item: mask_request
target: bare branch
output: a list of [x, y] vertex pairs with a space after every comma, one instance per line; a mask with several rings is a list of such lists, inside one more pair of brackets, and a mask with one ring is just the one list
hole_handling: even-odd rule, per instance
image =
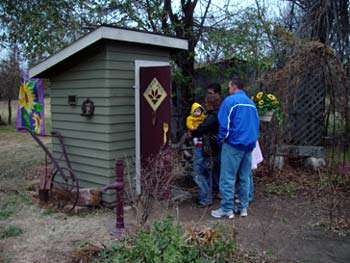
[[209, 8], [211, 4], [211, 0], [209, 0], [206, 6], [206, 8], [201, 21], [200, 23], [199, 30], [196, 37], [196, 41], [197, 43], [203, 31], [203, 27], [206, 19]]

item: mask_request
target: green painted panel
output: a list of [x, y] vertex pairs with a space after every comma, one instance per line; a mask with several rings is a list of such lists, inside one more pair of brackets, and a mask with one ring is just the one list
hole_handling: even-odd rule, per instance
[[53, 82], [63, 81], [74, 80], [82, 80], [101, 79], [106, 78], [107, 73], [106, 70], [98, 70], [94, 69], [92, 70], [85, 70], [76, 72], [72, 71], [66, 71], [65, 73], [53, 78], [52, 79]]
[[[78, 156], [86, 157], [91, 158], [95, 158], [103, 160], [107, 160], [124, 159], [130, 157], [134, 158], [135, 154], [135, 152], [134, 148], [125, 149], [117, 150], [110, 152], [98, 150], [84, 149], [77, 147], [70, 146], [69, 149], [69, 157], [71, 153], [72, 154]], [[54, 150], [53, 151], [58, 154], [62, 152], [58, 145], [53, 146]]]
[[115, 79], [95, 78], [97, 79], [85, 80], [87, 79], [81, 80], [65, 80], [55, 81], [55, 86], [52, 87], [54, 88], [65, 87], [65, 88], [69, 87], [70, 88], [76, 87], [81, 88], [100, 87], [100, 86], [105, 88], [126, 87], [133, 87], [134, 83], [134, 79]]
[[75, 122], [79, 123], [79, 122], [87, 124], [98, 124], [103, 125], [103, 124], [107, 125], [114, 124], [132, 123], [135, 119], [134, 115], [115, 115], [113, 116], [109, 115], [105, 116], [97, 115], [97, 114], [90, 118], [85, 117], [80, 115], [81, 114], [75, 114], [67, 112], [68, 113], [53, 113], [51, 118], [57, 121]]
[[116, 69], [94, 69], [92, 70], [87, 70], [79, 71], [67, 72], [53, 79], [54, 82], [60, 81], [64, 81], [73, 80], [71, 81], [82, 80], [102, 79], [106, 78], [119, 79], [129, 79], [133, 80], [134, 78], [134, 70], [123, 70], [123, 71]]
[[[134, 105], [128, 106], [122, 106], [116, 105], [118, 106], [112, 106], [106, 107], [96, 106], [93, 118], [97, 116], [105, 116], [105, 115], [109, 116], [113, 115], [117, 116], [122, 115], [134, 115], [135, 110]], [[68, 106], [59, 106], [53, 105], [55, 106], [51, 106], [51, 113], [54, 114], [74, 114], [79, 115], [81, 114], [81, 110], [79, 106], [74, 107]]]
[[[68, 146], [66, 147], [68, 154], [71, 154], [83, 156], [93, 158], [97, 158], [105, 160], [112, 160], [110, 152], [101, 150], [84, 148], [71, 146]], [[53, 151], [55, 152], [62, 153], [62, 151], [59, 145], [55, 144], [53, 146]]]
[[107, 44], [107, 57], [109, 53], [114, 52], [125, 54], [149, 55], [160, 57], [165, 57], [169, 58], [169, 53], [171, 52], [165, 48], [148, 46], [144, 45], [145, 46], [136, 45], [130, 44], [132, 45], [124, 45], [117, 43], [111, 43]]
[[75, 66], [71, 68], [70, 68], [65, 72], [78, 72], [86, 70], [99, 70], [108, 68], [107, 62], [104, 55], [102, 58], [91, 61], [86, 61], [82, 62]]
[[80, 122], [78, 123], [74, 122], [60, 121], [52, 119], [52, 125], [53, 129], [61, 130], [60, 129], [60, 128], [65, 129], [70, 129], [79, 131], [81, 130], [85, 130], [91, 132], [110, 133], [119, 132], [134, 131], [135, 128], [134, 123], [115, 124], [110, 125], [96, 124], [91, 124], [84, 122]]
[[85, 87], [87, 88], [81, 87], [73, 87], [72, 83], [68, 83], [70, 84], [65, 85], [61, 88], [55, 89], [56, 86], [52, 89], [50, 94], [51, 98], [61, 97], [66, 98], [70, 95], [75, 95], [81, 98], [89, 97], [94, 98], [103, 98], [107, 97], [108, 98], [112, 96], [134, 96], [135, 91], [131, 86], [127, 87], [120, 87], [117, 89], [102, 88], [102, 86], [96, 87]]
[[[87, 157], [73, 154], [70, 153], [69, 156], [69, 160], [73, 162], [83, 164], [87, 164], [93, 166], [104, 168], [114, 168], [115, 164], [115, 161], [113, 160], [106, 160], [94, 158]], [[55, 152], [54, 155], [57, 159], [58, 158], [61, 156], [61, 153]]]
[[[78, 147], [93, 149], [99, 150], [108, 151], [110, 146], [110, 143], [106, 142], [93, 141], [89, 140], [79, 139], [73, 138], [69, 138], [65, 137], [64, 140], [65, 145], [77, 146]], [[53, 138], [52, 142], [54, 145], [59, 144], [58, 140], [59, 139]]]
[[[108, 98], [112, 95], [109, 88], [95, 87], [89, 88], [85, 88], [81, 87], [81, 88], [72, 87], [72, 83], [68, 83], [68, 84], [63, 87], [65, 88], [56, 88], [56, 84], [55, 87], [51, 88], [50, 95], [53, 102], [55, 98], [56, 98], [60, 97], [68, 99], [68, 95], [74, 95], [79, 97], [82, 98], [90, 97], [91, 98]], [[126, 91], [126, 89], [117, 89], [121, 91]]]
[[[72, 170], [73, 168], [74, 172], [80, 172], [80, 173], [85, 175], [86, 174], [91, 175], [91, 177], [94, 176], [94, 178], [101, 178], [101, 179], [110, 177], [114, 175], [114, 169], [112, 168], [103, 168], [90, 165], [86, 164], [82, 164], [73, 162], [71, 162]], [[59, 163], [61, 167], [67, 167], [65, 162], [61, 161]]]
[[108, 52], [107, 55], [107, 60], [114, 61], [127, 61], [144, 60], [159, 61], [163, 61], [168, 62], [169, 60], [169, 58], [165, 56], [164, 57], [150, 54], [134, 54], [130, 53], [112, 52]]
[[106, 60], [107, 68], [110, 69], [128, 70], [134, 71], [135, 70], [135, 66], [133, 61], [114, 61]]
[[101, 59], [93, 63], [85, 63], [79, 64], [79, 65], [68, 70], [66, 71], [69, 72], [78, 72], [92, 70], [97, 70], [108, 69], [126, 71], [134, 71], [134, 62], [132, 61], [110, 61], [105, 59]]
[[[122, 106], [127, 105], [134, 105], [134, 100], [135, 102], [134, 96], [113, 96], [115, 97], [103, 98], [93, 98], [89, 97], [92, 99], [95, 106], [96, 107]], [[52, 97], [51, 102], [51, 106], [64, 106], [68, 107], [72, 109], [77, 109], [77, 107], [80, 111], [80, 106], [86, 98], [87, 97], [77, 97], [77, 104], [76, 106], [72, 106], [68, 105], [68, 95], [67, 95], [63, 97]], [[131, 109], [131, 107], [124, 107], [124, 109]]]
[[[79, 147], [85, 149], [93, 149], [105, 151], [114, 150], [118, 150], [135, 147], [134, 146], [135, 144], [133, 139], [131, 140], [127, 140], [111, 143], [107, 143], [95, 141], [90, 141], [81, 139], [64, 138], [64, 142], [66, 146], [72, 146]], [[58, 141], [54, 138], [52, 142], [53, 144], [54, 145], [58, 145]]]
[[126, 79], [133, 80], [134, 83], [135, 74], [135, 72], [134, 70], [122, 71], [118, 69], [107, 69], [106, 71], [107, 75], [106, 77], [110, 79]]
[[78, 131], [66, 129], [60, 129], [61, 135], [65, 138], [73, 138], [89, 140], [95, 141], [108, 142], [114, 142], [126, 140], [131, 140], [135, 138], [135, 132], [127, 131], [128, 132], [110, 133], [111, 134], [104, 133], [100, 133], [84, 131], [85, 130]]
[[[72, 109], [77, 109], [77, 107], [80, 111], [80, 106], [86, 98], [87, 97], [80, 97], [77, 95], [76, 94], [77, 97], [76, 106], [72, 106], [68, 105], [68, 94], [64, 95], [66, 96], [58, 97], [52, 97], [51, 102], [51, 107], [56, 106], [64, 106], [68, 107]], [[98, 97], [100, 98], [93, 98], [94, 105], [97, 106], [109, 106], [109, 98], [102, 98]]]
[[[115, 96], [123, 96], [118, 94], [122, 93], [121, 92], [122, 88], [120, 87], [112, 89], [110, 91], [110, 96], [114, 97]], [[123, 89], [129, 93], [126, 93], [130, 96], [134, 97], [135, 95], [135, 91], [133, 87], [134, 86], [123, 88]]]
[[[105, 107], [97, 106], [95, 109], [94, 116], [91, 118], [93, 119], [98, 116], [108, 116], [115, 115], [113, 116], [128, 115], [134, 115], [134, 106], [132, 105], [130, 106], [115, 106]], [[55, 106], [55, 105], [51, 107], [51, 112], [53, 115], [58, 114], [72, 114], [79, 115], [80, 117], [81, 111], [81, 110], [79, 106], [74, 107], [68, 106]], [[81, 120], [84, 120], [85, 116], [84, 119], [81, 115]]]
[[120, 151], [121, 150], [117, 151], [115, 150], [110, 152], [112, 160], [113, 159], [124, 159], [129, 157], [133, 157], [134, 159], [135, 153], [135, 148], [130, 148], [128, 149], [127, 149]]

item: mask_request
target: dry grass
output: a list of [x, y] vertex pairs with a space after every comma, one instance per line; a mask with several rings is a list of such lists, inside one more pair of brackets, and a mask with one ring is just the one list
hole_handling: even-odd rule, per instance
[[[112, 211], [101, 211], [84, 216], [69, 216], [59, 213], [55, 213], [49, 209], [44, 209], [33, 203], [27, 190], [31, 182], [36, 180], [38, 175], [37, 166], [44, 163], [44, 156], [43, 151], [39, 148], [28, 134], [15, 133], [13, 128], [7, 128], [1, 127], [0, 132], [0, 206], [2, 211], [0, 221], [0, 226], [6, 226], [13, 225], [23, 230], [23, 234], [16, 237], [10, 237], [0, 240], [0, 262], [69, 262], [69, 254], [74, 248], [74, 244], [78, 241], [84, 240], [99, 241], [104, 242], [110, 240], [109, 229], [113, 226], [114, 218]], [[50, 144], [50, 140], [45, 139], [45, 144]]]
[[21, 207], [19, 212], [11, 218], [1, 223], [6, 225], [10, 223], [17, 226], [23, 230], [23, 234], [19, 237], [10, 238], [0, 241], [0, 246], [6, 251], [4, 257], [10, 258], [12, 262], [70, 262], [70, 254], [78, 242], [85, 241], [106, 243], [110, 240], [109, 229], [113, 220], [113, 215], [109, 212], [103, 212], [90, 214], [86, 217], [74, 216], [69, 216], [59, 213], [49, 213], [45, 210], [33, 205], [28, 206], [26, 205]]

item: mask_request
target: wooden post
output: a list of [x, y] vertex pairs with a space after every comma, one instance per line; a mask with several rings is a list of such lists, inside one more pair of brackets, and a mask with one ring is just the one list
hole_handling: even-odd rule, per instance
[[121, 236], [123, 234], [124, 230], [124, 163], [121, 159], [116, 162], [116, 226], [115, 233], [117, 236]]

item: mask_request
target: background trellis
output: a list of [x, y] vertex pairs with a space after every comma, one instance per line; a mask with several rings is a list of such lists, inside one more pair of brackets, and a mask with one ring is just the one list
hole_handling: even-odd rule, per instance
[[325, 107], [326, 89], [323, 75], [319, 68], [315, 68], [303, 73], [305, 74], [299, 78], [301, 78], [296, 89], [289, 89], [287, 92], [289, 98], [291, 98], [288, 103], [288, 115], [286, 125], [284, 131], [283, 142], [292, 145], [300, 145], [304, 146], [309, 145], [317, 146], [322, 145], [322, 142], [325, 135], [325, 127], [324, 123], [325, 113]]
[[[347, 95], [347, 91], [346, 86], [347, 82], [345, 73], [340, 62], [335, 55], [332, 49], [321, 43], [316, 41], [303, 42], [295, 40], [291, 49], [291, 55], [282, 68], [268, 72], [260, 81], [263, 90], [274, 93], [279, 97], [282, 104], [282, 110], [284, 114], [284, 123], [280, 128], [274, 120], [268, 125], [262, 124], [262, 137], [266, 156], [270, 159], [278, 155], [299, 156], [303, 157], [312, 156], [319, 157], [323, 156], [325, 151], [321, 146], [325, 146], [325, 139], [331, 137], [334, 142], [337, 133], [330, 134], [329, 129], [330, 115], [334, 121], [337, 115], [342, 116], [340, 126], [346, 129], [347, 125], [346, 121], [349, 108], [346, 101]], [[268, 159], [268, 163], [271, 167], [272, 162]]]

